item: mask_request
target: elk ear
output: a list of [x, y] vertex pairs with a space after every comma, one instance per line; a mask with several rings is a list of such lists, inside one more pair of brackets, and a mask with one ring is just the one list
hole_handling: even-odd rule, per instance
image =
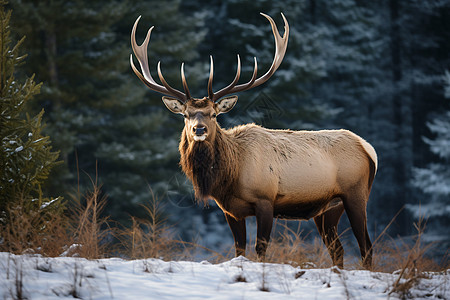
[[164, 96], [163, 95], [162, 99], [164, 103], [169, 110], [174, 113], [180, 114], [184, 114], [183, 113], [185, 109], [185, 105], [179, 100], [175, 98], [172, 98]]
[[230, 111], [235, 105], [238, 99], [238, 96], [234, 95], [233, 96], [227, 97], [220, 100], [216, 103], [216, 108], [219, 114], [222, 113], [226, 113]]

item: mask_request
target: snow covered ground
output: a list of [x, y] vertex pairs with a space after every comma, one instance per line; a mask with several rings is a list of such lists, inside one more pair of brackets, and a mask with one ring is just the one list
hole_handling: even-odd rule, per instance
[[[259, 299], [398, 299], [398, 294], [388, 294], [399, 275], [356, 270], [318, 269], [300, 269], [288, 265], [256, 263], [241, 257], [219, 264], [212, 264], [206, 261], [200, 262], [181, 261], [175, 262], [167, 262], [157, 259], [137, 260], [129, 261], [117, 258], [94, 260], [70, 257], [48, 258], [37, 256], [17, 256], [7, 253], [0, 253], [0, 298], [7, 299], [17, 298], [17, 291], [21, 288], [24, 298], [33, 299], [57, 299], [77, 297], [87, 299]], [[450, 271], [445, 274], [428, 274], [411, 289], [408, 298], [421, 299], [450, 299]]]

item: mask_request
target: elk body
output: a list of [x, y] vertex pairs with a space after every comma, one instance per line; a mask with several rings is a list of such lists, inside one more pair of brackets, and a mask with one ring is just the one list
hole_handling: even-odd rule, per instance
[[253, 75], [248, 83], [237, 85], [241, 68], [239, 55], [236, 76], [231, 84], [215, 93], [212, 88], [213, 74], [213, 63], [212, 56], [208, 86], [208, 96], [200, 99], [191, 97], [184, 73], [184, 64], [180, 67], [184, 92], [174, 89], [165, 81], [158, 62], [158, 76], [162, 84], [158, 84], [151, 76], [148, 65], [147, 48], [153, 26], [149, 31], [143, 44], [139, 47], [135, 40], [135, 33], [139, 17], [135, 22], [131, 37], [133, 50], [141, 66], [142, 75], [135, 66], [131, 55], [130, 63], [137, 76], [152, 90], [171, 96], [162, 98], [164, 103], [171, 112], [184, 115], [185, 123], [179, 146], [181, 156], [180, 163], [183, 171], [192, 182], [198, 199], [206, 200], [212, 198], [222, 210], [234, 236], [236, 255], [245, 255], [246, 239], [245, 217], [256, 216], [257, 228], [256, 252], [259, 258], [264, 258], [274, 218], [303, 219], [313, 219], [335, 265], [343, 268], [343, 248], [338, 238], [337, 225], [342, 214], [346, 212], [359, 246], [364, 266], [371, 269], [372, 257], [372, 246], [367, 229], [366, 207], [377, 167], [377, 156], [373, 147], [362, 138], [347, 130], [299, 131], [285, 130], [271, 130], [252, 124], [241, 125], [230, 129], [222, 129], [216, 121], [217, 115], [230, 111], [237, 102], [237, 96], [224, 96], [253, 88], [267, 81], [280, 65], [287, 47], [289, 28], [286, 18], [282, 15], [285, 25], [284, 36], [280, 36], [275, 23], [269, 16], [262, 14], [270, 21], [275, 39], [275, 56], [269, 71], [257, 79], [257, 64], [256, 57]]

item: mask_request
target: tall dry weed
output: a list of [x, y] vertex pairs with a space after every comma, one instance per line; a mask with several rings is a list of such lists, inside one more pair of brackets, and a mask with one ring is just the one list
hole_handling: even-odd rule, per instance
[[150, 188], [151, 196], [147, 204], [141, 205], [146, 213], [146, 218], [141, 219], [131, 216], [131, 227], [116, 229], [115, 234], [119, 241], [119, 250], [121, 254], [132, 259], [151, 258], [159, 258], [172, 259], [175, 255], [178, 242], [174, 237], [173, 231], [167, 224], [164, 215], [164, 207]]
[[109, 217], [102, 217], [101, 215], [107, 203], [107, 198], [102, 192], [96, 176], [95, 180], [89, 177], [92, 185], [91, 190], [86, 192], [84, 197], [80, 196], [79, 192], [72, 197], [72, 205], [69, 210], [70, 216], [72, 243], [72, 253], [66, 253], [69, 255], [75, 255], [90, 259], [95, 259], [105, 257], [108, 244], [108, 239], [111, 235], [111, 230], [108, 223]]
[[428, 278], [430, 272], [444, 272], [450, 268], [448, 255], [442, 258], [441, 262], [437, 262], [430, 257], [429, 253], [432, 249], [434, 245], [431, 243], [423, 243], [423, 237], [426, 226], [426, 221], [422, 218], [414, 224], [417, 234], [412, 237], [413, 243], [400, 240], [394, 242], [392, 247], [387, 247], [389, 252], [381, 253], [380, 257], [390, 261], [390, 265], [382, 265], [386, 268], [382, 271], [392, 272], [397, 275], [397, 279], [391, 284], [389, 294], [396, 294], [403, 298], [408, 298], [411, 289], [419, 284], [422, 278]]

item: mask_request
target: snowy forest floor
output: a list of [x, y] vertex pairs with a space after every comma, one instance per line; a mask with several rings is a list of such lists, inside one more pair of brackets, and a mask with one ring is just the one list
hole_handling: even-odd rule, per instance
[[89, 260], [83, 258], [65, 257], [49, 258], [36, 255], [15, 255], [4, 252], [0, 254], [0, 296], [4, 299], [52, 299], [71, 298], [94, 299], [270, 299], [278, 298], [293, 299], [450, 299], [450, 270], [442, 272], [423, 272], [412, 277], [403, 276], [409, 271], [401, 270], [392, 273], [374, 272], [362, 270], [342, 270], [335, 268], [313, 269], [304, 269], [285, 264], [259, 263], [240, 257], [222, 263], [214, 264], [207, 261], [198, 262], [188, 261], [165, 261], [157, 259], [125, 260], [116, 258]]

